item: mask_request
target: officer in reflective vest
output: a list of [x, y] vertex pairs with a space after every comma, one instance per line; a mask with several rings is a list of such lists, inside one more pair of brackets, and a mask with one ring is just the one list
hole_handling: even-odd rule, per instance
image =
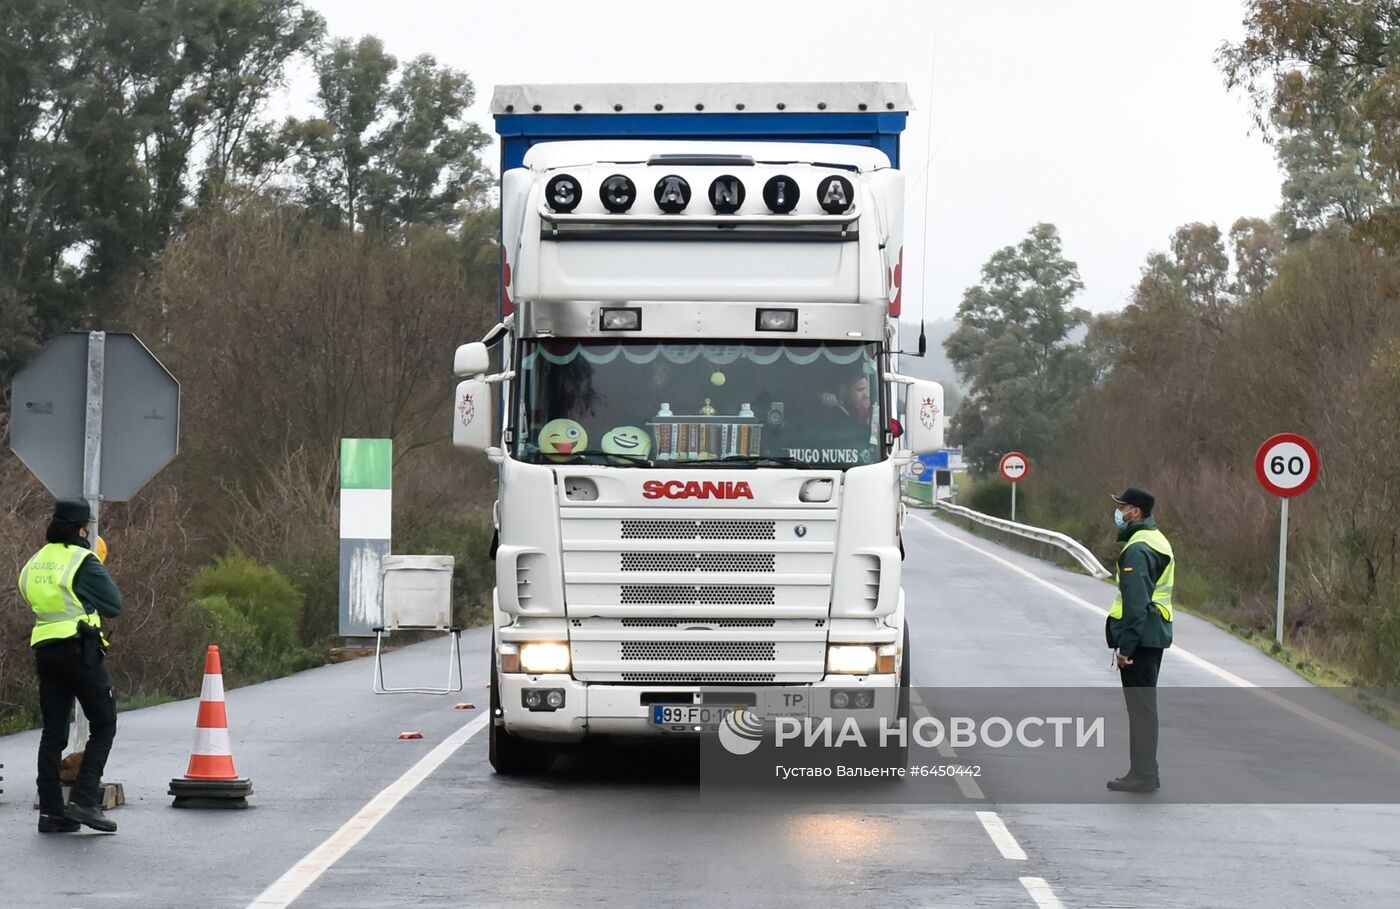
[[[23, 566], [18, 583], [21, 596], [33, 613], [34, 625], [30, 641], [35, 656], [43, 724], [38, 754], [39, 833], [76, 832], [82, 824], [104, 832], [115, 832], [116, 824], [105, 817], [100, 806], [101, 779], [116, 731], [116, 708], [105, 653], [108, 642], [101, 629], [103, 620], [119, 615], [123, 598], [91, 547], [92, 512], [84, 501], [58, 501], [46, 533], [46, 544]], [[89, 722], [90, 732], [69, 806], [64, 804], [60, 776], [60, 764], [69, 735], [69, 719], [76, 699]]]
[[1118, 592], [1105, 623], [1108, 646], [1114, 649], [1114, 664], [1119, 670], [1129, 717], [1131, 763], [1128, 774], [1107, 783], [1110, 790], [1145, 793], [1161, 788], [1157, 761], [1158, 723], [1156, 689], [1163, 651], [1171, 645], [1173, 616], [1172, 597], [1176, 564], [1171, 546], [1152, 518], [1156, 498], [1144, 490], [1132, 487], [1112, 497], [1117, 507], [1113, 515], [1122, 547], [1117, 564], [1116, 580]]

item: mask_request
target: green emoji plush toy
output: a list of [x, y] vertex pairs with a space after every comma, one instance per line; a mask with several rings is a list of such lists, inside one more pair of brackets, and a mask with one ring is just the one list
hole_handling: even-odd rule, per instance
[[560, 463], [570, 461], [577, 457], [577, 453], [586, 449], [588, 441], [587, 433], [582, 425], [572, 419], [556, 419], [548, 422], [539, 430], [538, 447], [550, 460]]
[[601, 442], [601, 450], [608, 455], [626, 455], [630, 458], [613, 458], [614, 463], [629, 463], [631, 458], [646, 458], [650, 456], [652, 445], [651, 437], [646, 430], [632, 426], [623, 426], [612, 429], [603, 436]]

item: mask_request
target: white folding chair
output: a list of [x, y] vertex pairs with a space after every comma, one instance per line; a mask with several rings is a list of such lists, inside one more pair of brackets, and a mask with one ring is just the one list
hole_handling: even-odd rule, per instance
[[[377, 694], [400, 693], [445, 694], [463, 691], [459, 627], [452, 622], [452, 576], [454, 561], [452, 556], [390, 555], [383, 559], [380, 578], [380, 596], [383, 624], [373, 629], [376, 639], [373, 691]], [[389, 687], [385, 685], [382, 655], [383, 639], [392, 631], [440, 631], [451, 635], [446, 687]]]

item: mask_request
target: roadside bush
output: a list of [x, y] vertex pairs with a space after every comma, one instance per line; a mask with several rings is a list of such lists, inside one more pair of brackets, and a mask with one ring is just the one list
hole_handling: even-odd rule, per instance
[[194, 600], [193, 605], [204, 621], [209, 641], [220, 647], [221, 663], [227, 666], [227, 673], [235, 678], [241, 677], [245, 668], [257, 665], [260, 659], [257, 636], [250, 620], [222, 595], [211, 595]]
[[1400, 589], [1397, 589], [1382, 603], [1365, 610], [1366, 617], [1364, 627], [1355, 637], [1358, 645], [1358, 667], [1362, 675], [1377, 686], [1392, 687], [1400, 686]]
[[235, 551], [199, 571], [190, 585], [191, 596], [212, 630], [231, 633], [233, 650], [240, 651], [244, 664], [227, 667], [234, 677], [243, 681], [280, 675], [316, 664], [316, 658], [302, 647], [300, 637], [304, 597], [280, 571]]
[[236, 552], [217, 560], [213, 566], [203, 568], [196, 575], [191, 585], [191, 592], [195, 598], [222, 597], [247, 618], [259, 645], [267, 649], [287, 649], [298, 645], [298, 630], [305, 599], [280, 572]]
[[[988, 515], [1007, 519], [1011, 518], [1011, 501], [1012, 485], [998, 478], [979, 481], [968, 497], [967, 503], [968, 507]], [[1024, 519], [1028, 511], [1030, 504], [1024, 490], [1017, 490], [1017, 509], [1019, 518]]]
[[304, 605], [299, 630], [300, 638], [305, 646], [319, 650], [337, 634], [339, 618], [339, 554], [338, 543], [324, 543], [314, 551], [275, 565], [304, 597]]

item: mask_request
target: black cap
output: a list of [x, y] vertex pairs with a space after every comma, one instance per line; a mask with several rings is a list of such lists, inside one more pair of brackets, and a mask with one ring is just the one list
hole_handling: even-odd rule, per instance
[[1155, 504], [1155, 497], [1145, 490], [1135, 487], [1129, 487], [1120, 494], [1111, 496], [1113, 500], [1120, 505], [1129, 505], [1139, 508], [1145, 516], [1151, 515]]
[[83, 500], [58, 500], [55, 504], [53, 518], [74, 524], [89, 524], [92, 518], [91, 510], [87, 502]]

